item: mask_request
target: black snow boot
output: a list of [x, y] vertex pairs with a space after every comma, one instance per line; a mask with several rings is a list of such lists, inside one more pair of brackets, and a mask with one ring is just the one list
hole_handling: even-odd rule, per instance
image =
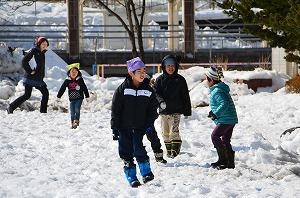
[[156, 161], [164, 164], [168, 162], [163, 158], [163, 151], [162, 150], [159, 152], [154, 153], [155, 159]]
[[218, 161], [214, 163], [211, 163], [211, 167], [214, 168], [219, 169], [223, 169], [227, 168], [228, 162], [227, 153], [225, 147], [221, 147], [219, 148], [215, 148], [217, 149], [218, 157]]
[[150, 172], [150, 173], [143, 177], [143, 183], [146, 183], [153, 180], [154, 178], [154, 176], [152, 172]]
[[167, 157], [171, 158], [171, 150], [172, 146], [171, 142], [165, 142], [167, 141], [164, 142], [166, 147], [167, 153]]
[[175, 158], [180, 152], [180, 150], [182, 142], [181, 140], [174, 140], [172, 141], [171, 154], [171, 158]]
[[13, 111], [11, 107], [9, 106], [11, 105], [9, 105], [6, 110], [7, 110], [8, 115], [9, 114], [13, 114]]
[[228, 163], [227, 168], [232, 169], [236, 168], [235, 167], [234, 158], [235, 160], [235, 151], [234, 151], [231, 149], [227, 149], [227, 151]]

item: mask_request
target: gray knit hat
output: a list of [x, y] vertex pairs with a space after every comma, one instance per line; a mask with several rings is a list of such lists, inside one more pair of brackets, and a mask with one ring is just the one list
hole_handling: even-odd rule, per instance
[[223, 76], [223, 74], [221, 70], [220, 70], [215, 66], [211, 66], [206, 72], [206, 76], [210, 78], [211, 79], [216, 80], [214, 81], [219, 81]]

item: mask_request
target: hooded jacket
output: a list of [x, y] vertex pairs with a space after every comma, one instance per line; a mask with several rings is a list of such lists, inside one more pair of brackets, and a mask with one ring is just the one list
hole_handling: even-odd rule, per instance
[[150, 85], [143, 81], [138, 88], [134, 86], [131, 78], [127, 77], [124, 81], [116, 90], [114, 94], [112, 102], [111, 123], [111, 129], [138, 129], [143, 130], [147, 127], [154, 123], [158, 116], [157, 111], [158, 104], [153, 90]]
[[234, 103], [229, 93], [230, 91], [230, 87], [223, 82], [220, 82], [210, 87], [210, 106], [212, 111], [216, 116], [218, 118], [213, 121], [217, 124], [234, 124], [238, 123], [238, 120], [236, 111]]
[[154, 87], [156, 91], [157, 97], [157, 99], [160, 103], [164, 101], [166, 104], [166, 108], [159, 113], [162, 114], [173, 114], [175, 113], [184, 114], [184, 116], [190, 116], [191, 114], [191, 104], [188, 87], [185, 78], [179, 74], [178, 75], [179, 64], [175, 64], [175, 72], [171, 75], [169, 75], [166, 71], [166, 69], [163, 60], [162, 65], [163, 74], [159, 76], [156, 80]]

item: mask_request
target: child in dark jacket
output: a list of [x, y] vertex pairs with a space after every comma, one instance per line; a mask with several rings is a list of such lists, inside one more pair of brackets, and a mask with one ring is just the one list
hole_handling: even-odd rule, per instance
[[230, 143], [234, 126], [238, 123], [237, 115], [234, 103], [229, 93], [230, 89], [225, 83], [221, 81], [222, 72], [215, 67], [210, 67], [206, 73], [206, 77], [208, 84], [210, 92], [210, 104], [211, 110], [208, 116], [215, 122], [216, 126], [212, 133], [211, 137], [213, 144], [217, 151], [219, 158], [217, 162], [210, 164], [214, 168], [220, 169], [229, 168], [235, 168], [234, 161], [234, 152]]
[[[146, 136], [149, 141], [150, 141], [152, 150], [153, 150], [155, 158], [156, 161], [164, 164], [168, 162], [163, 158], [163, 150], [161, 148], [162, 144], [161, 146], [160, 140], [158, 136], [154, 126], [153, 127], [153, 132], [149, 133], [146, 132]], [[144, 81], [144, 82], [148, 84], [153, 88], [152, 82], [150, 76], [146, 74]]]
[[41, 113], [47, 113], [47, 106], [48, 102], [49, 94], [46, 83], [43, 80], [45, 76], [45, 56], [46, 50], [49, 45], [48, 40], [44, 37], [39, 37], [36, 42], [36, 46], [29, 51], [24, 57], [22, 61], [22, 66], [25, 70], [25, 74], [23, 83], [25, 88], [25, 93], [21, 96], [11, 103], [7, 109], [8, 114], [12, 114], [14, 110], [31, 97], [33, 87], [37, 89], [42, 93], [42, 97], [41, 101], [40, 110]]
[[144, 146], [143, 145], [143, 138], [145, 134], [154, 132], [154, 122], [157, 117], [157, 103], [153, 89], [151, 88], [149, 84], [144, 82], [145, 74], [146, 76], [145, 66], [139, 57], [127, 61], [128, 72], [129, 76], [125, 80], [116, 90], [113, 97], [111, 119], [111, 127], [113, 131], [113, 139], [118, 140], [119, 146], [119, 156], [124, 162], [124, 173], [131, 187], [138, 187], [140, 183], [137, 178], [136, 173], [136, 166], [133, 159], [135, 158], [138, 164], [140, 172], [143, 178], [144, 183], [148, 182], [154, 179], [154, 176], [151, 170], [148, 156]]
[[162, 65], [163, 74], [159, 76], [156, 80], [154, 87], [157, 95], [157, 99], [159, 102], [161, 120], [161, 124], [164, 142], [167, 150], [167, 156], [173, 158], [177, 156], [180, 152], [181, 144], [182, 142], [179, 130], [180, 117], [182, 113], [185, 116], [191, 116], [191, 104], [190, 99], [189, 92], [185, 78], [179, 74], [178, 75], [179, 64], [175, 56], [171, 55], [167, 55], [162, 61], [161, 65]]
[[57, 95], [58, 98], [62, 98], [61, 97], [64, 93], [67, 87], [68, 87], [68, 94], [70, 102], [71, 125], [71, 128], [75, 129], [79, 126], [80, 114], [81, 105], [85, 95], [86, 98], [89, 98], [89, 93], [86, 85], [79, 70], [79, 63], [73, 63], [75, 64], [68, 65], [68, 71], [67, 73], [68, 77], [64, 82], [61, 87]]

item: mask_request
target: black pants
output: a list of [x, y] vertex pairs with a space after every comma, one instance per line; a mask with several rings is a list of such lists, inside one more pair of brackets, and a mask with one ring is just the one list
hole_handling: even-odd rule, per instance
[[[24, 102], [30, 98], [31, 96], [33, 86], [32, 86], [25, 84], [24, 83], [25, 89], [25, 93], [10, 104], [9, 109], [10, 107], [10, 111], [13, 111], [18, 107]], [[49, 93], [48, 90], [46, 86], [37, 87], [39, 86], [35, 87], [37, 89], [42, 93], [42, 98], [41, 102], [40, 111], [42, 113], [47, 113], [47, 106], [49, 97]]]
[[164, 151], [161, 149], [161, 145], [160, 140], [157, 135], [157, 131], [155, 129], [152, 133], [148, 134], [146, 133], [147, 138], [150, 142], [151, 143], [151, 147], [154, 153], [160, 153]]

